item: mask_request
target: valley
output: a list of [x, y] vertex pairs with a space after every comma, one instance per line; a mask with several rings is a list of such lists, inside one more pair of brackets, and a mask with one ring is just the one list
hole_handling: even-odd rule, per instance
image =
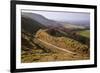
[[23, 63], [40, 62], [58, 61], [63, 61], [80, 60], [86, 60], [90, 58], [90, 31], [87, 27], [68, 24], [63, 25], [56, 21], [51, 20], [47, 19], [40, 15], [34, 14], [32, 16], [32, 13], [30, 17], [23, 15], [22, 14], [21, 21], [21, 62]]

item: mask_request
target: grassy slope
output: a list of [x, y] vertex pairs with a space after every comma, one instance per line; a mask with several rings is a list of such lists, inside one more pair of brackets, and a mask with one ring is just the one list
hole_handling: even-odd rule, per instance
[[[88, 59], [89, 57], [88, 49], [86, 45], [82, 44], [79, 42], [70, 38], [66, 37], [56, 37], [52, 36], [44, 31], [43, 30], [39, 31], [38, 31], [36, 35], [36, 37], [37, 37], [42, 40], [52, 44], [59, 47], [64, 48], [66, 49], [77, 53], [77, 55], [73, 55], [73, 54], [66, 53], [59, 51], [55, 51], [54, 53], [52, 49], [56, 49], [48, 46], [47, 47], [42, 45], [43, 43], [38, 44], [40, 43], [37, 43], [35, 44], [34, 42], [33, 44], [31, 40], [27, 40], [30, 38], [26, 35], [25, 35], [27, 38], [24, 37], [22, 38], [26, 40], [22, 43], [22, 51], [21, 55], [22, 53], [21, 57], [22, 59], [20, 60], [24, 63], [37, 62], [55, 61], [70, 60], [77, 60]], [[27, 42], [27, 44], [24, 43]], [[32, 37], [31, 39], [33, 39]], [[29, 45], [31, 46], [28, 46]]]
[[81, 30], [83, 31], [80, 31], [77, 33], [85, 37], [90, 38], [90, 30]]

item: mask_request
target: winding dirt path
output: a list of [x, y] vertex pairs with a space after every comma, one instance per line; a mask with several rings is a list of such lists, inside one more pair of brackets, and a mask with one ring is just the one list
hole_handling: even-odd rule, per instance
[[49, 46], [47, 47], [51, 47], [59, 50], [62, 51], [72, 54], [76, 54], [76, 53], [63, 48], [61, 48], [57, 46], [53, 45], [42, 40], [37, 38], [34, 39], [36, 39], [38, 43], [43, 43], [42, 46], [43, 44]]

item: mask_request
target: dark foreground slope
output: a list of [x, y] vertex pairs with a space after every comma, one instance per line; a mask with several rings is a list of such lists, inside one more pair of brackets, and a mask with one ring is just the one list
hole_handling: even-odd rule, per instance
[[32, 34], [34, 34], [41, 28], [42, 29], [47, 28], [45, 26], [38, 22], [28, 17], [22, 16], [21, 19], [21, 26], [22, 30], [24, 30]]

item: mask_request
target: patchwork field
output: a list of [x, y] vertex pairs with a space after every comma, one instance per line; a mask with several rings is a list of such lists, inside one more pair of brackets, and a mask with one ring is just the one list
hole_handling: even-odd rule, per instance
[[81, 30], [83, 31], [79, 31], [78, 34], [88, 38], [90, 38], [90, 30]]

